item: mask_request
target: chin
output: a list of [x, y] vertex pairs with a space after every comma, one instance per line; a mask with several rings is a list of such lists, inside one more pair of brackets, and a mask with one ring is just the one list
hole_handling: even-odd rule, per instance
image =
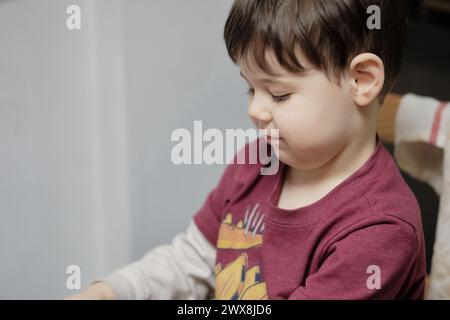
[[305, 171], [317, 169], [323, 166], [326, 162], [322, 163], [321, 161], [317, 161], [313, 163], [312, 164], [311, 159], [303, 159], [296, 157], [291, 154], [288, 154], [284, 151], [280, 151], [280, 154], [277, 154], [278, 159], [283, 163], [294, 169], [299, 170]]

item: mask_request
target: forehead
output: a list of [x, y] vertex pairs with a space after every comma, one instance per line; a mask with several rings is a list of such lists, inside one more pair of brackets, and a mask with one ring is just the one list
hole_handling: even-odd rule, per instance
[[[258, 77], [263, 76], [281, 77], [296, 74], [281, 65], [276, 55], [272, 49], [268, 48], [262, 53], [257, 54], [251, 50], [247, 50], [241, 57], [237, 59], [237, 63], [241, 69], [241, 73], [245, 75], [250, 75]], [[295, 57], [303, 68], [302, 72], [306, 72], [312, 68], [311, 64], [308, 62], [300, 48], [296, 48], [295, 53]]]
[[263, 63], [258, 63], [256, 58], [254, 54], [250, 51], [238, 59], [237, 62], [241, 70], [241, 73], [245, 75], [256, 75], [254, 76], [270, 75], [272, 76], [282, 74], [286, 72], [277, 60], [274, 53], [268, 50], [264, 54], [264, 65], [260, 65]]

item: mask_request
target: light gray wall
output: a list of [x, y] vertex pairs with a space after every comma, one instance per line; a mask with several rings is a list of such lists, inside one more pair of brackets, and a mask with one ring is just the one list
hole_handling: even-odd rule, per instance
[[127, 63], [127, 101], [130, 148], [132, 227], [132, 258], [138, 258], [150, 247], [167, 241], [186, 227], [189, 220], [205, 200], [207, 193], [217, 182], [224, 166], [193, 165], [189, 166], [174, 166], [170, 160], [171, 148], [175, 145], [169, 138], [175, 128], [186, 128], [193, 132], [193, 120], [203, 120], [203, 128], [250, 128], [250, 122], [247, 118], [244, 82], [239, 77], [238, 69], [229, 61], [223, 39], [223, 27], [232, 1], [189, 0], [149, 1], [128, 1], [124, 9], [124, 27], [125, 55]]
[[[0, 298], [60, 298], [70, 293], [66, 287], [66, 267], [73, 264], [80, 265], [83, 285], [109, 270], [112, 266], [129, 260], [129, 232], [128, 173], [125, 116], [124, 80], [121, 35], [121, 13], [118, 1], [111, 1], [107, 6], [101, 2], [52, 0], [38, 1], [15, 0], [0, 2], [0, 215]], [[67, 5], [75, 3], [83, 8], [83, 30], [70, 32], [65, 26]]]
[[[66, 266], [73, 264], [81, 266], [83, 288], [95, 278], [139, 257], [154, 246], [169, 241], [176, 233], [185, 229], [189, 220], [204, 201], [208, 191], [217, 183], [224, 166], [175, 166], [170, 159], [170, 152], [175, 143], [170, 141], [171, 132], [177, 128], [188, 128], [192, 133], [194, 120], [202, 120], [204, 128], [251, 128], [246, 116], [245, 87], [227, 56], [222, 37], [223, 25], [232, 1], [182, 0], [2, 0], [0, 6], [0, 298], [60, 298], [73, 293], [66, 288]], [[65, 28], [66, 9], [69, 4], [78, 4], [82, 11], [82, 30], [70, 31]]]

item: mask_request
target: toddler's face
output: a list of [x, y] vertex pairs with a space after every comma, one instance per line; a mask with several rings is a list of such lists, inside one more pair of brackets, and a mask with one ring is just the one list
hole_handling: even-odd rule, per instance
[[279, 145], [279, 160], [294, 168], [302, 170], [311, 170], [322, 166], [335, 157], [356, 131], [356, 125], [358, 121], [358, 108], [354, 102], [351, 89], [351, 78], [347, 75], [342, 77], [340, 87], [329, 80], [323, 72], [315, 68], [299, 53], [299, 61], [306, 69], [305, 73], [295, 74], [287, 71], [279, 65], [273, 54], [267, 53], [267, 60], [271, 68], [278, 76], [270, 75], [261, 70], [253, 60], [238, 60], [242, 75], [249, 85], [248, 113], [251, 119], [259, 129], [279, 129], [280, 139], [268, 139], [269, 143]]

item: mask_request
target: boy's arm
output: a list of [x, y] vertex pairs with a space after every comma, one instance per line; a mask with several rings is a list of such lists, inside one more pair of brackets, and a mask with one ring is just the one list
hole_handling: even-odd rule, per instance
[[186, 232], [176, 236], [171, 244], [159, 246], [148, 253], [139, 261], [126, 266], [116, 271], [107, 277], [94, 282], [89, 288], [81, 293], [68, 298], [70, 299], [201, 299], [210, 298], [215, 288], [215, 269], [216, 249], [214, 245], [217, 240], [218, 231], [222, 222], [221, 213], [225, 205], [229, 202], [227, 189], [235, 184], [234, 179], [241, 176], [237, 172], [236, 155], [232, 164], [228, 165], [217, 186], [211, 191], [202, 207], [195, 215]]
[[134, 299], [138, 300], [147, 299], [204, 299], [209, 298], [215, 286], [214, 267], [216, 250], [203, 235], [192, 220], [186, 231], [177, 235], [170, 244], [161, 245], [151, 250], [140, 260], [117, 270], [105, 278], [95, 281], [92, 286], [76, 298], [93, 299]]
[[141, 260], [118, 270], [102, 280], [116, 292], [119, 299], [207, 299], [214, 288], [214, 266], [216, 254], [216, 250], [203, 235], [192, 220], [186, 232], [178, 234], [173, 240], [171, 244], [162, 245], [155, 248], [145, 255]]
[[302, 300], [319, 299], [341, 300], [394, 299], [405, 296], [409, 299], [423, 299], [425, 268], [420, 259], [421, 255], [416, 234], [412, 226], [403, 222], [394, 223], [392, 221], [388, 223], [374, 224], [356, 228], [346, 235], [340, 235], [324, 254], [324, 260], [317, 272], [308, 276], [304, 284], [296, 289], [289, 298]]

